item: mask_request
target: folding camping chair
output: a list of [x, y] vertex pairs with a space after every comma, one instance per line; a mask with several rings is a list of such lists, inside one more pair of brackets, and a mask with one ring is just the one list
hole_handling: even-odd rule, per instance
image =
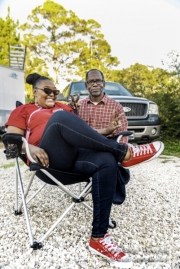
[[[15, 158], [16, 177], [15, 192], [15, 215], [23, 214], [21, 210], [23, 205], [23, 207], [30, 241], [30, 245], [34, 250], [42, 248], [42, 243], [50, 234], [57, 226], [59, 223], [66, 215], [75, 205], [75, 204], [80, 203], [90, 210], [92, 213], [93, 209], [85, 202], [85, 199], [91, 191], [92, 183], [91, 179], [86, 176], [80, 174], [70, 173], [65, 172], [56, 170], [49, 168], [44, 167], [40, 164], [35, 161], [30, 154], [28, 144], [25, 138], [19, 134], [7, 133], [2, 136], [2, 141], [6, 149], [5, 151], [7, 159]], [[49, 229], [39, 241], [34, 241], [27, 205], [45, 186], [47, 184], [56, 185], [65, 193], [72, 197], [72, 203]], [[26, 162], [26, 158], [24, 154], [21, 154], [22, 144], [24, 143], [25, 145], [27, 156], [31, 163], [29, 167], [31, 172], [31, 174], [27, 188], [24, 191], [23, 181], [20, 169], [19, 160], [20, 159]], [[35, 175], [40, 179], [46, 183], [26, 202], [26, 198], [32, 184]], [[78, 195], [71, 191], [66, 185], [79, 184], [79, 193]], [[116, 222], [110, 219], [109, 220], [109, 228], [116, 228]], [[18, 206], [18, 186], [21, 192], [22, 202]], [[82, 182], [86, 182], [86, 184], [82, 191]], [[129, 135], [129, 132], [124, 132], [123, 135]]]
[[[25, 138], [19, 134], [7, 133], [2, 136], [2, 142], [4, 143], [6, 156], [7, 159], [15, 158], [16, 179], [15, 184], [15, 215], [22, 215], [22, 206], [23, 206], [26, 222], [28, 232], [30, 241], [30, 245], [34, 250], [42, 248], [42, 243], [51, 233], [57, 226], [60, 222], [70, 211], [75, 205], [80, 203], [92, 212], [94, 210], [84, 201], [92, 189], [92, 180], [88, 177], [81, 174], [71, 173], [66, 172], [44, 167], [35, 161], [30, 154], [28, 144]], [[56, 186], [66, 194], [72, 197], [72, 202], [68, 208], [64, 212], [49, 229], [38, 241], [34, 241], [27, 205], [47, 184], [51, 184]], [[23, 181], [20, 168], [19, 160], [23, 160], [24, 163], [26, 163], [26, 154], [21, 154], [22, 144], [24, 143], [26, 150], [27, 156], [31, 163], [29, 167], [31, 174], [28, 184], [25, 191], [24, 188]], [[27, 196], [35, 176], [45, 182], [43, 186], [38, 189], [27, 202], [26, 199]], [[79, 183], [79, 193], [78, 195], [73, 192], [66, 186]], [[110, 219], [109, 220], [109, 228], [116, 228], [116, 222]], [[128, 136], [133, 133], [128, 131], [126, 132], [122, 132], [119, 136]], [[18, 202], [18, 189], [20, 189], [22, 200], [20, 204]], [[16, 107], [17, 107], [23, 104], [17, 100]], [[82, 184], [80, 184], [84, 182], [86, 183], [82, 189]]]

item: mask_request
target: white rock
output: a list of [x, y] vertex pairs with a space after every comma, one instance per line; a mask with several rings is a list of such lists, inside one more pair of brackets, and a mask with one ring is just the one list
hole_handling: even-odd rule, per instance
[[[170, 266], [179, 260], [180, 252], [179, 214], [180, 202], [180, 198], [179, 178], [180, 172], [180, 158], [170, 157], [168, 162], [163, 163], [163, 156], [151, 162], [134, 167], [130, 169], [131, 175], [131, 179], [126, 187], [127, 195], [125, 202], [121, 206], [112, 205], [111, 217], [117, 222], [117, 228], [113, 230], [109, 230], [115, 241], [131, 256], [134, 261], [133, 269], [177, 269]], [[1, 261], [0, 266], [4, 269], [50, 269], [97, 269], [101, 268], [106, 269], [113, 268], [102, 257], [91, 254], [88, 249], [89, 238], [91, 233], [92, 213], [79, 204], [75, 206], [71, 212], [66, 216], [49, 237], [43, 243], [43, 248], [34, 252], [30, 246], [24, 213], [19, 216], [14, 216], [14, 167], [6, 169], [0, 168], [1, 187], [0, 190], [1, 204], [0, 211], [0, 251]], [[48, 228], [64, 211], [67, 206], [71, 202], [69, 198], [56, 188], [51, 186], [46, 186], [42, 191], [28, 206], [30, 214], [32, 226], [32, 230], [35, 234], [34, 239], [41, 238]], [[26, 166], [21, 166], [24, 184], [27, 185], [29, 173]], [[43, 184], [37, 178], [31, 188], [31, 195]], [[0, 166], [9, 163], [0, 149]], [[88, 198], [89, 205], [92, 206], [91, 194]], [[78, 192], [78, 185], [71, 188]]]

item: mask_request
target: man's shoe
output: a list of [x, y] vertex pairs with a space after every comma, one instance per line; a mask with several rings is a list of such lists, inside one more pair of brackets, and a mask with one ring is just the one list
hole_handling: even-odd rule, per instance
[[164, 149], [164, 145], [161, 141], [158, 141], [148, 144], [139, 145], [131, 147], [129, 147], [130, 153], [131, 151], [131, 156], [129, 160], [127, 161], [122, 161], [121, 165], [125, 168], [128, 168], [144, 162], [150, 161], [157, 157], [161, 154]]
[[89, 247], [90, 251], [105, 258], [112, 266], [115, 266], [119, 268], [131, 268], [133, 264], [130, 258], [124, 253], [122, 251], [113, 241], [113, 237], [112, 237], [107, 234], [103, 237], [105, 238], [100, 238], [96, 241], [91, 238], [89, 243]]

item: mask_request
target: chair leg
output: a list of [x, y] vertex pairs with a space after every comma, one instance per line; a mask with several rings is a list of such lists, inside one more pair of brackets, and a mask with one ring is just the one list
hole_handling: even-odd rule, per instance
[[[20, 210], [23, 205], [25, 215], [28, 232], [29, 235], [31, 248], [35, 249], [34, 250], [38, 249], [42, 247], [42, 242], [49, 236], [59, 223], [74, 206], [77, 202], [78, 203], [82, 202], [85, 207], [87, 207], [90, 211], [94, 210], [88, 205], [84, 202], [84, 197], [82, 196], [87, 196], [88, 192], [91, 188], [92, 182], [89, 183], [79, 195], [74, 194], [74, 193], [56, 179], [45, 170], [43, 168], [41, 171], [48, 175], [58, 186], [59, 188], [72, 197], [73, 201], [71, 204], [59, 218], [50, 228], [38, 242], [34, 241], [30, 224], [30, 221], [27, 209], [27, 204], [43, 187], [47, 184], [45, 184], [37, 191], [35, 195], [32, 196], [28, 202], [26, 202], [26, 197], [28, 193], [30, 187], [35, 173], [33, 174], [32, 175], [29, 183], [27, 187], [26, 192], [24, 192], [22, 180], [21, 176], [20, 171], [18, 160], [16, 160], [17, 179], [20, 189], [22, 197], [22, 202], [19, 208]], [[17, 203], [16, 201], [16, 205], [17, 207]]]
[[[27, 209], [26, 201], [24, 195], [24, 191], [22, 181], [19, 165], [17, 157], [16, 160], [16, 168], [18, 180], [19, 185], [22, 197], [23, 206], [26, 220], [27, 227], [29, 236], [30, 242], [31, 247], [34, 248], [34, 246], [35, 246], [37, 250], [37, 247], [38, 243], [33, 241], [33, 237], [31, 228], [30, 223], [29, 217]], [[42, 247], [43, 246], [39, 245], [38, 248]]]
[[[34, 171], [34, 173], [33, 171], [28, 185], [24, 194], [25, 199], [26, 198], [28, 194], [30, 188], [32, 184], [36, 171]], [[26, 204], [28, 204], [41, 190], [45, 187], [46, 183], [44, 183], [44, 184], [36, 193], [31, 196], [32, 197], [27, 200], [29, 201], [26, 201]], [[22, 211], [21, 210], [23, 203], [22, 201], [19, 207], [18, 211]]]
[[22, 209], [18, 210], [18, 179], [17, 166], [16, 162], [18, 161], [16, 157], [15, 162], [16, 175], [15, 182], [15, 209], [14, 214], [17, 215], [21, 215], [22, 214], [21, 210]]
[[86, 202], [82, 202], [83, 205], [92, 212], [93, 212], [93, 208], [89, 206]]
[[[87, 184], [83, 191], [81, 192], [83, 193], [80, 193], [79, 197], [82, 197], [82, 195], [84, 199], [91, 191], [92, 187], [92, 179], [91, 179], [89, 184]], [[93, 212], [93, 208], [89, 206], [86, 202], [82, 201], [82, 204], [88, 209], [92, 212]]]
[[26, 203], [27, 205], [41, 190], [47, 185], [45, 182], [42, 186], [42, 187], [39, 188], [38, 191], [37, 191], [30, 197]]
[[[92, 183], [91, 181], [86, 188], [78, 195], [80, 196], [73, 195], [74, 196], [73, 199], [72, 197], [73, 201], [71, 204], [60, 217], [51, 227], [46, 233], [38, 242], [41, 243], [47, 238], [56, 227], [59, 223], [66, 215], [75, 205], [77, 203], [81, 203], [91, 211], [93, 211], [93, 209], [88, 205], [84, 202], [84, 200], [83, 195], [86, 194], [87, 190], [91, 187]], [[59, 181], [59, 186], [60, 188], [61, 184]], [[67, 193], [69, 193], [69, 191], [67, 192], [67, 188], [66, 190], [66, 194]], [[70, 192], [71, 194], [70, 195], [72, 196], [72, 193]]]
[[[51, 227], [46, 233], [38, 242], [42, 244], [42, 243], [51, 233], [56, 227], [59, 223], [66, 215], [74, 206], [77, 203], [81, 203], [91, 211], [93, 211], [93, 209], [88, 205], [84, 202], [84, 198], [83, 196], [85, 193], [86, 195], [87, 189], [88, 191], [92, 184], [92, 181], [90, 181], [90, 182], [79, 195], [80, 196], [77, 196], [69, 190], [64, 186], [59, 182], [51, 175], [51, 179], [58, 184], [59, 188], [62, 189], [68, 194], [72, 197], [73, 202], [71, 204], [60, 217]], [[46, 171], [42, 170], [45, 174], [46, 174]], [[63, 188], [61, 187], [63, 186]]]
[[109, 219], [109, 228], [112, 229], [116, 228], [116, 222], [110, 218]]
[[75, 202], [72, 202], [72, 203], [61, 216], [51, 227], [46, 233], [39, 241], [39, 243], [42, 243], [50, 234], [56, 227], [59, 223], [65, 216], [72, 208], [73, 206], [74, 208]]

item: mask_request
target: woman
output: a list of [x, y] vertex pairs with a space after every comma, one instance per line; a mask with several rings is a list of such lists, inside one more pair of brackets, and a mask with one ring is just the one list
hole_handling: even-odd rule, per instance
[[31, 155], [38, 162], [47, 167], [64, 171], [70, 171], [92, 176], [92, 193], [94, 210], [93, 213], [92, 233], [89, 245], [89, 248], [94, 252], [113, 262], [114, 266], [119, 266], [123, 268], [126, 266], [130, 267], [132, 263], [127, 255], [121, 252], [107, 232], [111, 207], [117, 179], [117, 163], [120, 162], [125, 167], [129, 167], [145, 161], [150, 160], [158, 156], [163, 151], [163, 144], [159, 142], [134, 147], [129, 149], [127, 145], [122, 145], [99, 134], [73, 113], [73, 109], [69, 106], [56, 102], [57, 96], [59, 92], [51, 80], [36, 73], [30, 75], [26, 78], [26, 82], [32, 85], [34, 94], [35, 102], [32, 104], [25, 104], [15, 109], [11, 114], [6, 124], [7, 129], [7, 133], [16, 133], [24, 135], [28, 141]]

